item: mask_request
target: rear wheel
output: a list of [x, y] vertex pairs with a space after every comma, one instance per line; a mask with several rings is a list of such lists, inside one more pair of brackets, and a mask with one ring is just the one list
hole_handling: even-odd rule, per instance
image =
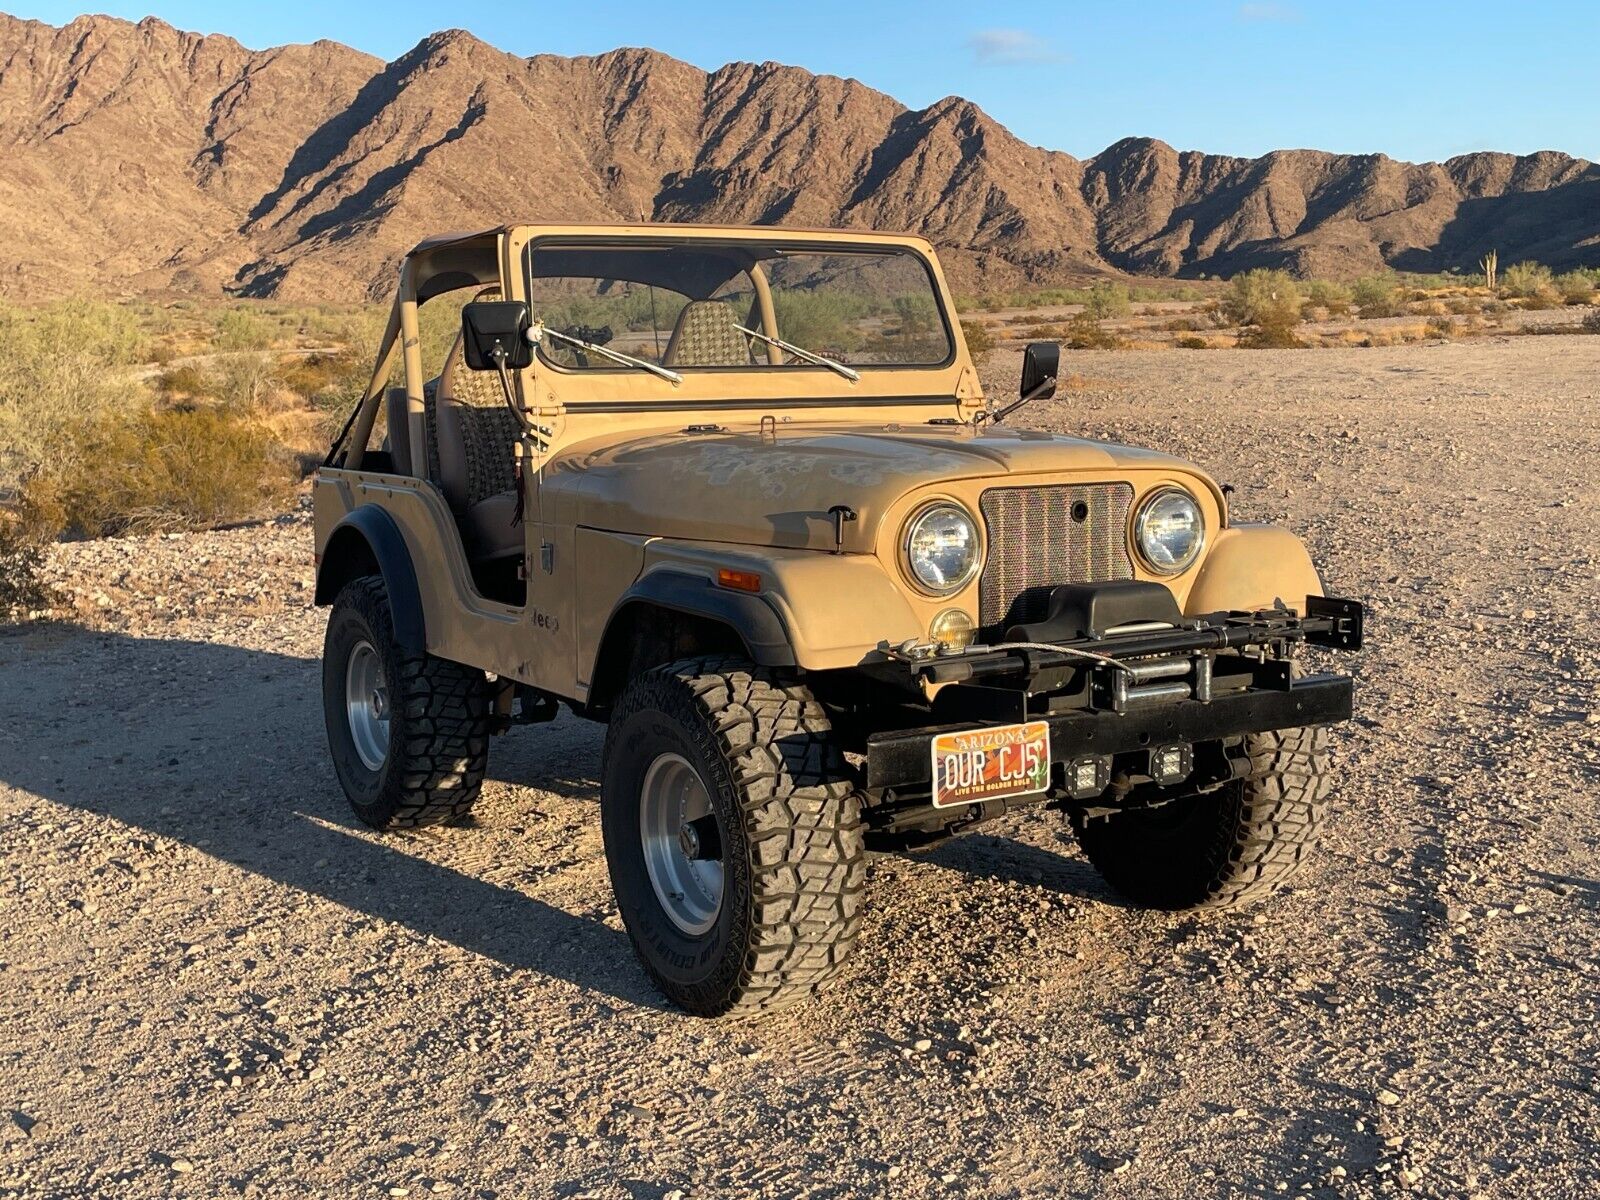
[[624, 924], [646, 970], [671, 1002], [705, 1017], [774, 1009], [803, 998], [837, 972], [857, 939], [865, 872], [859, 805], [825, 713], [806, 688], [735, 658], [686, 660], [646, 672], [628, 684], [611, 718], [604, 751], [602, 818], [608, 866]]
[[358, 818], [376, 828], [414, 828], [465, 817], [478, 796], [487, 762], [489, 730], [489, 691], [483, 672], [427, 654], [404, 651], [395, 643], [387, 593], [380, 576], [365, 576], [345, 585], [334, 602], [326, 635], [323, 664], [325, 722], [336, 773]]
[[1326, 813], [1328, 790], [1325, 726], [1284, 729], [1245, 737], [1249, 774], [1215, 791], [1183, 797], [1161, 806], [1098, 816], [1072, 813], [1072, 827], [1087, 857], [1118, 892], [1137, 904], [1161, 909], [1224, 908], [1246, 904], [1266, 896], [1295, 875], [1311, 852]]

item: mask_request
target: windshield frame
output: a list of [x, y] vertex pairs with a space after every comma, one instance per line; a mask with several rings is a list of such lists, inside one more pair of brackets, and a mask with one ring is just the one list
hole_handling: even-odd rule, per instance
[[[759, 263], [763, 250], [779, 249], [796, 254], [906, 256], [923, 272], [948, 349], [942, 361], [926, 363], [846, 363], [850, 369], [861, 373], [946, 371], [958, 361], [956, 334], [940, 280], [929, 258], [913, 246], [872, 241], [819, 240], [798, 232], [793, 238], [756, 235], [741, 238], [736, 232], [714, 237], [628, 234], [608, 236], [597, 231], [594, 235], [568, 233], [536, 235], [525, 244], [520, 255], [521, 282], [531, 307], [538, 281], [533, 273], [534, 255], [542, 248], [559, 247], [604, 249], [628, 247], [650, 247], [696, 249], [729, 246], [747, 250]], [[768, 363], [724, 366], [700, 365], [667, 368], [683, 375], [686, 387], [694, 377], [742, 375], [771, 379], [802, 377], [808, 372], [835, 375], [833, 367], [799, 360], [778, 365]], [[539, 366], [573, 379], [638, 375], [642, 369], [621, 364], [575, 368], [551, 360], [540, 346], [535, 349]], [[819, 354], [812, 346], [802, 348]]]

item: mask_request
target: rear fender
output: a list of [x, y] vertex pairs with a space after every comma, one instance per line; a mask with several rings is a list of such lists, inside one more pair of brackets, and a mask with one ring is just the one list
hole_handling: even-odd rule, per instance
[[371, 504], [358, 506], [339, 521], [322, 552], [316, 579], [315, 604], [330, 605], [344, 586], [356, 578], [373, 573], [383, 576], [396, 642], [405, 650], [419, 654], [427, 649], [425, 618], [415, 571], [405, 540], [391, 514]]

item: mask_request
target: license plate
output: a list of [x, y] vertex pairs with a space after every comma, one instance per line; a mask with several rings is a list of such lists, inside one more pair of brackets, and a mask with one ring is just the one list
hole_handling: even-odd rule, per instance
[[932, 801], [935, 807], [947, 807], [1044, 791], [1049, 787], [1050, 771], [1049, 725], [1044, 721], [1016, 725], [982, 728], [939, 734], [932, 740]]

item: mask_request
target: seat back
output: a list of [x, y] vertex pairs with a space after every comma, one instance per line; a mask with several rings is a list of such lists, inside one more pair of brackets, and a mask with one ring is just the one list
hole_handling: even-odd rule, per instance
[[736, 311], [726, 301], [702, 300], [688, 302], [679, 314], [663, 357], [664, 366], [746, 366], [754, 363], [748, 336], [738, 331]]
[[435, 478], [453, 510], [460, 514], [489, 497], [514, 489], [514, 448], [519, 432], [515, 416], [507, 409], [497, 374], [470, 370], [464, 365], [461, 340], [459, 334], [441, 371], [434, 400], [433, 441], [437, 455]]

